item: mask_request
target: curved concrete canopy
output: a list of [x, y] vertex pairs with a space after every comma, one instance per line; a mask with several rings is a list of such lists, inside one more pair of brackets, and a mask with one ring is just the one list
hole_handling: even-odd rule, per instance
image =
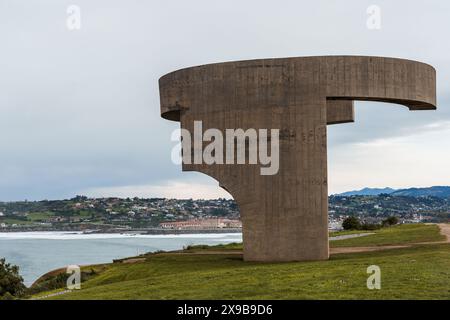
[[[213, 82], [230, 82], [237, 86], [240, 81], [241, 74], [240, 70], [251, 69], [265, 77], [266, 85], [268, 81], [274, 81], [279, 85], [286, 85], [293, 90], [284, 90], [278, 95], [289, 94], [295, 96], [295, 81], [301, 80], [305, 81], [305, 75], [314, 74], [308, 82], [312, 84], [319, 84], [324, 98], [332, 100], [351, 100], [374, 101], [401, 104], [412, 110], [431, 110], [436, 109], [436, 92], [435, 88], [436, 74], [435, 69], [427, 64], [410, 60], [394, 58], [363, 56], [320, 56], [316, 57], [303, 57], [251, 60], [210, 64], [187, 68], [172, 72], [160, 78], [161, 106], [161, 114], [164, 119], [180, 121], [180, 111], [190, 107], [196, 93], [201, 93], [203, 89]], [[273, 92], [277, 90], [275, 86], [267, 89]], [[254, 83], [262, 85], [262, 80]], [[286, 103], [294, 103], [292, 99]], [[229, 101], [222, 101], [225, 105]]]

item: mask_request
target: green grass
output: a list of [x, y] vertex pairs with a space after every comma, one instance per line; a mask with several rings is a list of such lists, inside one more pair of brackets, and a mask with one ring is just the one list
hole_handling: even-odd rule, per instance
[[[81, 290], [57, 297], [55, 299], [450, 299], [450, 245], [429, 245], [404, 249], [390, 250], [367, 253], [335, 255], [329, 261], [286, 263], [257, 263], [243, 262], [240, 257], [233, 255], [189, 255], [161, 254], [155, 255], [143, 262], [132, 264], [112, 264], [98, 276], [84, 283]], [[381, 290], [368, 290], [366, 286], [368, 265], [378, 265], [381, 269]]]
[[29, 221], [25, 220], [16, 219], [12, 218], [7, 218], [3, 217], [0, 219], [0, 223], [5, 223], [9, 225], [15, 224], [20, 225], [25, 225], [30, 223]]
[[32, 221], [33, 222], [41, 222], [47, 219], [52, 216], [54, 216], [54, 213], [50, 212], [39, 212], [35, 213], [31, 213], [27, 216], [28, 220]]
[[[408, 248], [359, 253], [331, 255], [330, 260], [310, 262], [268, 263], [244, 262], [241, 255], [231, 252], [241, 248], [241, 244], [231, 244], [211, 247], [193, 246], [184, 252], [190, 254], [162, 253], [145, 255], [145, 261], [133, 263], [117, 263], [94, 266], [97, 275], [82, 283], [82, 290], [54, 297], [51, 299], [450, 299], [450, 244], [438, 244], [416, 245]], [[334, 241], [331, 243], [350, 242], [354, 245], [370, 245], [395, 244], [443, 240], [436, 226], [419, 224], [420, 225], [404, 225], [376, 231], [375, 235], [345, 240]], [[366, 284], [368, 275], [366, 271], [369, 265], [378, 265], [381, 269], [381, 290], [368, 290]], [[195, 254], [203, 251], [223, 251], [223, 254]], [[86, 270], [94, 268], [90, 265]]]
[[367, 236], [356, 238], [334, 241], [329, 242], [331, 247], [369, 246], [392, 245], [398, 245], [414, 243], [440, 241], [444, 240], [444, 236], [441, 236], [438, 225], [412, 224], [402, 224], [404, 225], [399, 225], [372, 231], [359, 231], [355, 233], [375, 233], [375, 234]]
[[[13, 217], [0, 217], [0, 221], [1, 223], [5, 223], [10, 225], [14, 224], [21, 225], [32, 225], [40, 222], [44, 222], [48, 220], [50, 217], [55, 216], [55, 213], [51, 212], [32, 212], [34, 213], [30, 213], [23, 219], [17, 219]], [[87, 211], [79, 211], [77, 214], [72, 216], [73, 217], [86, 218], [92, 216], [90, 215], [92, 214]]]
[[30, 213], [26, 218], [22, 219], [16, 219], [13, 217], [0, 217], [0, 222], [5, 223], [10, 225], [14, 224], [21, 225], [31, 225], [31, 224], [44, 221], [50, 217], [54, 214], [50, 212], [39, 212], [37, 213]]

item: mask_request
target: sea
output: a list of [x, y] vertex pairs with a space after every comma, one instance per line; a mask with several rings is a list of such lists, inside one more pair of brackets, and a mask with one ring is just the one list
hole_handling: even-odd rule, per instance
[[242, 233], [237, 233], [156, 235], [124, 234], [85, 234], [81, 232], [20, 232], [0, 233], [0, 258], [6, 258], [7, 262], [18, 266], [20, 274], [24, 279], [25, 284], [29, 286], [42, 275], [52, 270], [72, 265], [86, 265], [112, 262], [113, 259], [123, 258], [160, 250], [168, 251], [181, 249], [186, 246], [191, 245], [204, 244], [209, 245], [224, 244], [242, 241]]

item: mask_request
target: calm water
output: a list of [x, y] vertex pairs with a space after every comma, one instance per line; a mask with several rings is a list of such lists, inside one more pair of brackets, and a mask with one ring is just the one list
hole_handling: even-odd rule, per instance
[[82, 265], [110, 262], [114, 259], [127, 257], [158, 250], [175, 250], [187, 245], [198, 244], [207, 244], [211, 245], [223, 243], [238, 242], [242, 241], [242, 235], [237, 233], [225, 234], [200, 234], [178, 235], [138, 235], [116, 234], [85, 234], [69, 232], [28, 232], [24, 233], [0, 233], [0, 257], [5, 257], [7, 261], [20, 267], [20, 272], [28, 286], [40, 276], [51, 270], [73, 264]]

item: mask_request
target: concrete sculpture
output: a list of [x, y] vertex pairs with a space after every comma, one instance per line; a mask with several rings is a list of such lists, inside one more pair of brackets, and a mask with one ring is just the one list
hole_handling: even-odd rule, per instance
[[261, 175], [259, 165], [245, 164], [209, 164], [183, 163], [183, 171], [200, 171], [216, 179], [222, 187], [230, 193], [238, 203], [243, 225], [244, 259], [251, 261], [295, 261], [327, 259], [329, 255], [328, 232], [327, 163], [327, 125], [354, 121], [353, 100], [389, 102], [403, 105], [412, 110], [436, 110], [435, 69], [429, 65], [414, 61], [392, 58], [357, 56], [320, 56], [291, 58], [252, 60], [204, 65], [180, 70], [168, 74], [159, 79], [162, 118], [181, 122], [181, 127], [193, 133], [195, 121], [202, 121], [202, 129], [215, 128], [224, 131], [229, 128], [279, 129], [279, 172], [273, 175]]

